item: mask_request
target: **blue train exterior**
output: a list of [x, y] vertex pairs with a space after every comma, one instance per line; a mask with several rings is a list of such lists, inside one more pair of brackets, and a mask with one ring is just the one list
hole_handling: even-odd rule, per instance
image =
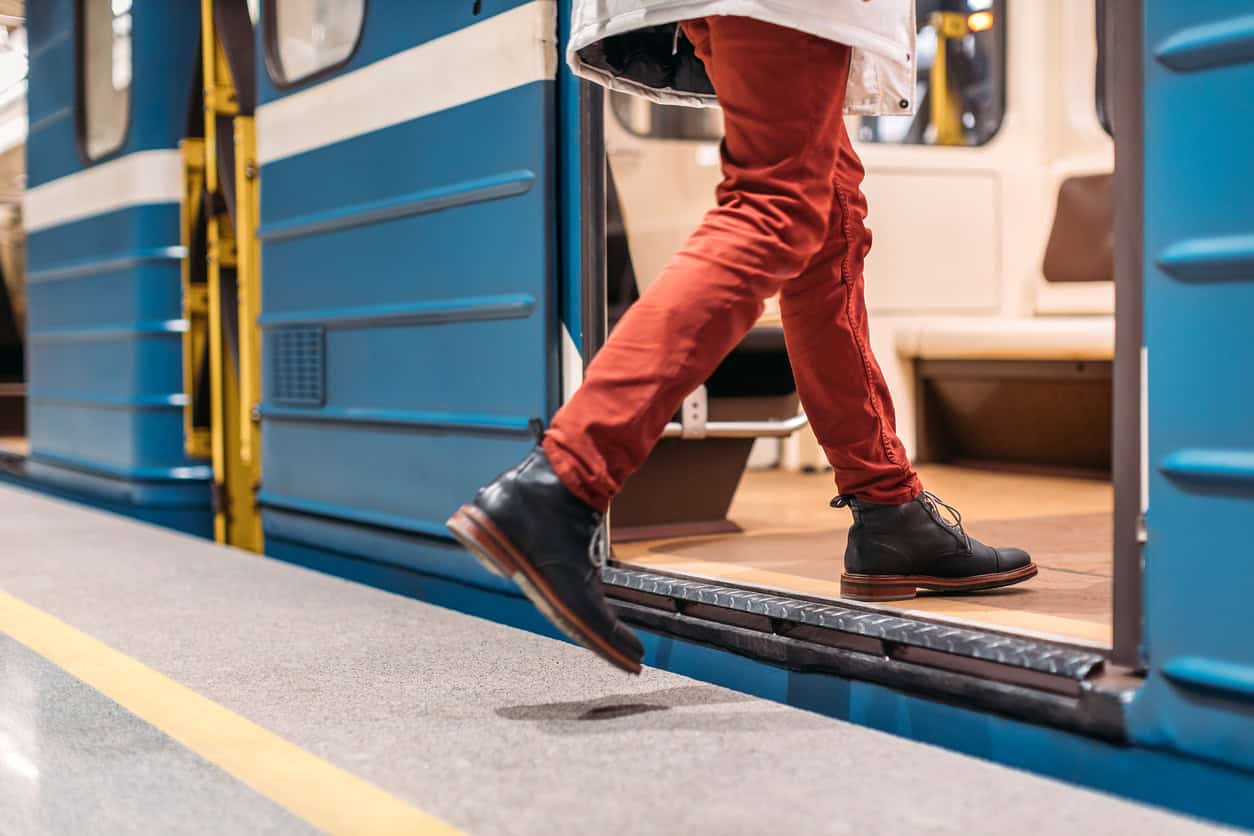
[[77, 102], [78, 60], [75, 2], [52, 0], [32, 5], [28, 22], [30, 66], [26, 217], [28, 239], [28, 412], [30, 452], [25, 471], [37, 483], [104, 507], [199, 534], [210, 534], [210, 466], [184, 456], [182, 438], [181, 309], [179, 225], [180, 167], [178, 151], [196, 59], [197, 17], [159, 3], [142, 4], [134, 16], [132, 112], [121, 147], [90, 163], [85, 156]]
[[[261, 162], [264, 370], [262, 506], [268, 549], [279, 556], [332, 543], [348, 554], [377, 554], [379, 535], [417, 535], [393, 559], [420, 569], [428, 558], [453, 575], [485, 583], [487, 575], [449, 550], [444, 521], [465, 496], [528, 449], [530, 420], [551, 415], [558, 403], [559, 320], [556, 29], [553, 3], [500, 2], [487, 5], [477, 20], [462, 3], [381, 4], [368, 13], [354, 55], [333, 76], [283, 88], [262, 76], [257, 119]], [[297, 392], [287, 370], [320, 367], [326, 390]], [[344, 121], [325, 119], [332, 102], [352, 103]], [[427, 84], [440, 101], [437, 107], [411, 91]]]
[[[454, 545], [442, 522], [467, 495], [530, 446], [529, 419], [549, 417], [577, 378], [581, 339], [580, 130], [577, 87], [558, 61], [568, 5], [544, 0], [371, 0], [357, 45], [345, 62], [291, 86], [257, 73], [263, 297], [262, 483], [259, 495], [268, 554], [540, 632], [552, 633], [509, 583], [488, 575]], [[1247, 325], [1254, 310], [1254, 161], [1247, 144], [1254, 121], [1254, 23], [1239, 0], [1144, 2], [1144, 281], [1149, 503], [1144, 578], [1144, 682], [1122, 707], [1128, 742], [1121, 745], [840, 677], [785, 669], [667, 636], [647, 635], [648, 663], [922, 740], [1219, 820], [1254, 827], [1254, 619], [1246, 602], [1254, 574], [1248, 531], [1254, 512], [1254, 352]], [[199, 24], [196, 5], [135, 0], [130, 128], [119, 151], [88, 163], [78, 140], [76, 4], [68, 0], [30, 3], [29, 187], [39, 210], [29, 232], [29, 454], [23, 483], [201, 535], [211, 533], [210, 466], [183, 454], [177, 166], [171, 162], [184, 128]], [[265, 14], [255, 43], [266, 52]]]

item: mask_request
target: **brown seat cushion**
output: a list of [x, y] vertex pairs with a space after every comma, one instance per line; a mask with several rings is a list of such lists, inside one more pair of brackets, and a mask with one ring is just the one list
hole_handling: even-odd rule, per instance
[[1052, 282], [1089, 282], [1113, 280], [1113, 176], [1109, 174], [1069, 177], [1060, 186], [1054, 221], [1044, 258], [1043, 271], [1046, 280]]

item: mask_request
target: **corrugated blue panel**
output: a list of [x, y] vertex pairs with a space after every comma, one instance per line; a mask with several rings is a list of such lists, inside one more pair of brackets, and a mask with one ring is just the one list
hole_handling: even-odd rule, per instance
[[31, 270], [27, 293], [30, 314], [28, 329], [34, 337], [75, 328], [84, 329], [174, 320], [181, 316], [180, 262], [177, 248], [161, 248], [151, 251], [134, 251], [113, 261], [96, 261], [80, 266]]
[[[529, 445], [528, 418], [548, 416], [556, 403], [556, 211], [553, 184], [554, 83], [538, 82], [267, 164], [262, 170], [263, 324], [270, 352], [279, 330], [301, 325], [324, 327], [324, 405], [298, 409], [279, 398], [274, 363], [263, 362], [263, 505], [290, 512], [284, 536], [292, 537], [291, 519], [324, 519], [446, 538], [443, 520], [480, 485], [523, 454]], [[375, 5], [370, 8], [367, 24], [417, 34], [391, 39], [398, 50], [454, 28], [454, 4], [439, 4], [426, 16]]]
[[56, 178], [72, 170], [78, 163], [78, 155], [74, 109], [75, 99], [75, 69], [74, 0], [49, 0], [31, 5], [27, 20], [29, 66], [27, 103], [29, 123], [27, 149], [27, 186], [32, 187]]
[[1148, 541], [1145, 554], [1145, 636], [1152, 673], [1131, 714], [1133, 733], [1143, 740], [1254, 769], [1254, 707], [1245, 695], [1254, 676], [1254, 613], [1247, 594], [1254, 574], [1254, 549], [1250, 536], [1254, 507], [1254, 344], [1249, 327], [1254, 314], [1254, 274], [1250, 270], [1249, 243], [1254, 232], [1254, 161], [1249, 140], [1254, 124], [1249, 92], [1254, 89], [1254, 63], [1250, 62], [1248, 3], [1243, 0], [1201, 0], [1192, 3], [1152, 0], [1146, 3], [1145, 330], [1148, 353], [1149, 461]]
[[[535, 352], [502, 350], [509, 345], [523, 346], [543, 337], [530, 321], [452, 323], [447, 325], [334, 329], [326, 331], [325, 406], [331, 409], [350, 409], [470, 412], [516, 419], [523, 428], [528, 418], [545, 415], [545, 381], [537, 375]], [[273, 364], [267, 363], [267, 375], [273, 375]]]
[[182, 453], [181, 396], [180, 284], [177, 248], [169, 245], [177, 235], [177, 206], [153, 206], [110, 213], [35, 233], [30, 237], [28, 369], [31, 394], [29, 424], [33, 454], [68, 458], [85, 468], [114, 468], [114, 473], [131, 472], [165, 473], [191, 464]]
[[[144, 507], [179, 508], [169, 521], [186, 530], [206, 531], [209, 469], [204, 462], [188, 460], [183, 451], [181, 345], [178, 206], [166, 204], [126, 207], [36, 231], [28, 236], [28, 424], [31, 448], [27, 477], [71, 494], [144, 516]], [[131, 117], [125, 143], [110, 159], [144, 150], [176, 148], [184, 130], [195, 60], [199, 10], [194, 4], [173, 4], [155, 0], [135, 0], [133, 14]], [[29, 187], [36, 187], [90, 169], [77, 147], [75, 4], [69, 0], [49, 0], [27, 5], [31, 55], [29, 104], [32, 124], [27, 147]]]
[[345, 526], [329, 519], [312, 518], [305, 514], [270, 509], [263, 512], [263, 522], [269, 543], [288, 542], [346, 555], [363, 555], [378, 563], [384, 563], [519, 598], [521, 594], [513, 582], [489, 572], [458, 545], [409, 533], [359, 526]]
[[[140, 206], [109, 212], [34, 232], [27, 239], [28, 277], [32, 283], [54, 278], [68, 270], [80, 273], [85, 269], [102, 265], [108, 270], [120, 260], [167, 252], [167, 248], [179, 245], [179, 208], [173, 204]], [[28, 145], [28, 154], [38, 156], [41, 151]]]
[[1241, 16], [1224, 15], [1218, 20], [1185, 27], [1175, 32], [1156, 46], [1155, 55], [1162, 64], [1174, 70], [1191, 71], [1254, 61], [1254, 15], [1248, 14]]
[[[543, 195], [529, 195], [430, 213], [305, 238], [264, 242], [262, 260], [268, 276], [263, 288], [265, 316], [299, 317], [310, 311], [333, 311], [379, 305], [395, 305], [519, 293], [526, 272], [540, 269], [517, 261], [544, 248], [541, 223], [515, 223], [522, 211], [545, 212]], [[299, 178], [267, 180], [265, 194], [281, 189], [296, 190]], [[491, 246], [469, 246], [467, 235], [489, 235]], [[310, 279], [304, 283], [283, 278], [294, 275]]]
[[421, 427], [350, 421], [277, 421], [272, 417], [265, 422], [262, 502], [266, 505], [345, 521], [444, 537], [443, 520], [485, 482], [485, 473], [492, 475], [523, 456], [531, 443], [525, 432], [473, 434], [463, 430], [443, 432]]
[[113, 398], [150, 398], [182, 391], [180, 348], [180, 335], [176, 330], [163, 333], [120, 332], [111, 336], [52, 339], [36, 334], [29, 335], [29, 386], [31, 390], [69, 397], [87, 393]]
[[185, 462], [182, 449], [182, 416], [177, 408], [135, 405], [93, 404], [85, 401], [45, 400], [34, 396], [29, 403], [31, 458], [44, 463], [122, 479], [155, 481], [208, 480], [212, 473], [204, 463]]

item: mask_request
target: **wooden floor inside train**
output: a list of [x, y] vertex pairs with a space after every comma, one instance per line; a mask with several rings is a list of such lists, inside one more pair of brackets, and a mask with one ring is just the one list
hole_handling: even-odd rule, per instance
[[[987, 543], [1027, 548], [1040, 568], [1038, 577], [1014, 587], [965, 596], [923, 594], [912, 600], [880, 605], [925, 615], [1075, 642], [1109, 645], [1111, 641], [1112, 545], [1112, 487], [1107, 481], [932, 465], [918, 468], [926, 488], [961, 510], [966, 531]], [[630, 565], [815, 597], [837, 598], [850, 513], [827, 508], [834, 491], [831, 474], [801, 474], [778, 471], [746, 472], [728, 516], [744, 529], [744, 533], [615, 544], [615, 558]]]

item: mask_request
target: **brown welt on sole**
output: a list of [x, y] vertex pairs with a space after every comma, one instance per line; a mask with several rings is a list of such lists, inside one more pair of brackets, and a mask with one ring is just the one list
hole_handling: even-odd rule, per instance
[[533, 604], [556, 626], [571, 639], [628, 673], [639, 674], [643, 668], [640, 661], [630, 657], [612, 645], [600, 634], [590, 628], [572, 613], [552, 590], [544, 579], [485, 514], [473, 505], [463, 505], [445, 524], [463, 546], [490, 571], [514, 581]]
[[920, 589], [957, 594], [993, 589], [1017, 584], [1036, 576], [1038, 569], [1034, 562], [1014, 570], [959, 578], [950, 578], [922, 575], [873, 575], [850, 573], [841, 573], [841, 598], [860, 601], [890, 601], [913, 599]]

